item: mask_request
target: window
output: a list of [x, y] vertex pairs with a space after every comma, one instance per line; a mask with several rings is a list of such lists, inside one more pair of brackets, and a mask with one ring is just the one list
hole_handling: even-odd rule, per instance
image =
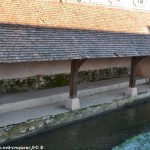
[[144, 0], [138, 0], [139, 5], [140, 4], [143, 4]]
[[[147, 4], [146, 3], [147, 0], [134, 0], [134, 5], [138, 8], [140, 8], [145, 9]], [[148, 1], [149, 1], [150, 0], [148, 0]]]

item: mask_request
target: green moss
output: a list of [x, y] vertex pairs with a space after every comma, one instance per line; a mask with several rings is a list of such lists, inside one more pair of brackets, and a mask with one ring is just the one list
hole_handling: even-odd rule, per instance
[[52, 88], [57, 87], [64, 86], [69, 84], [69, 77], [70, 79], [69, 75], [61, 74], [53, 76], [47, 76], [43, 77], [45, 85], [44, 83], [43, 87], [48, 88]]
[[7, 80], [5, 84], [6, 91], [9, 92], [14, 92], [25, 91], [26, 89], [30, 90], [28, 89], [33, 89], [35, 87], [36, 81], [37, 80], [30, 78], [28, 78], [23, 80], [17, 79]]
[[126, 68], [117, 68], [117, 75], [120, 76], [127, 75], [128, 72]]
[[64, 86], [69, 84], [69, 76], [67, 75], [56, 75], [55, 78], [54, 77], [52, 84], [53, 82], [53, 87]]
[[31, 126], [35, 126], [33, 127], [38, 128], [39, 125], [43, 124], [43, 121], [39, 120], [38, 120], [31, 122], [23, 123], [17, 126], [16, 126], [9, 130], [10, 137], [11, 135], [12, 137], [17, 135], [21, 133], [19, 132], [22, 130], [28, 130]]
[[92, 72], [92, 81], [95, 81], [95, 74], [96, 73]]
[[[8, 93], [12, 92], [16, 92], [32, 90], [39, 89], [51, 88], [64, 86], [69, 85], [70, 75], [68, 74], [57, 74], [59, 75], [41, 76], [31, 77], [20, 79], [2, 80], [0, 80], [0, 92], [3, 93], [8, 92]], [[106, 69], [90, 71], [85, 71], [79, 72], [78, 83], [89, 82], [99, 81], [105, 79], [115, 78], [118, 77], [127, 76], [128, 74], [128, 70], [125, 68], [113, 68], [111, 69]]]
[[27, 87], [32, 88], [34, 88], [36, 85], [36, 79], [32, 78], [27, 78], [27, 80], [25, 82], [27, 86]]
[[0, 80], [0, 85], [4, 84], [4, 80]]

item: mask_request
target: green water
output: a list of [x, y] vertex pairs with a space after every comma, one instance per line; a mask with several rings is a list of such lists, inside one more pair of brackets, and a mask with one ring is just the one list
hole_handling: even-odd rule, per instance
[[132, 150], [130, 149], [135, 150], [150, 150], [150, 132], [146, 133], [144, 133], [137, 136], [132, 137], [131, 139], [127, 140], [122, 144], [113, 148], [113, 150]]
[[[12, 143], [7, 144], [7, 145], [12, 146], [31, 146], [36, 145], [40, 146], [40, 145], [44, 146], [44, 150], [110, 150], [114, 147], [126, 141], [126, 140], [143, 133], [149, 132], [150, 130], [150, 103], [146, 102], [145, 103], [134, 106], [132, 106], [113, 112], [103, 115], [97, 116], [97, 117], [80, 122], [70, 125], [65, 126], [54, 130], [52, 131], [48, 131], [44, 133], [31, 137], [22, 139]], [[134, 149], [130, 149], [128, 150], [132, 150]]]

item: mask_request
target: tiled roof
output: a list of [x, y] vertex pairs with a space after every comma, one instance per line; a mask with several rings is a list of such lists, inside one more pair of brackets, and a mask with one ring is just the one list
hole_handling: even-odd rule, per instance
[[[143, 12], [130, 10], [126, 10], [117, 8], [112, 8], [106, 7], [99, 5], [90, 4], [76, 3], [65, 2], [61, 3], [60, 0], [4, 0], [0, 0], [0, 23], [19, 24], [25, 25], [42, 26], [61, 28], [82, 29], [95, 30], [112, 31], [116, 32], [139, 33], [144, 33], [148, 34], [149, 32], [147, 28], [150, 24], [150, 12]], [[71, 0], [74, 1], [76, 0]]]
[[[150, 27], [150, 12], [145, 12], [135, 11], [104, 7], [100, 5], [93, 5], [63, 2], [63, 4], [59, 2], [61, 0], [1, 0], [0, 3], [0, 63], [23, 62], [40, 61], [59, 60], [89, 58], [117, 57], [134, 56], [143, 56], [150, 55], [150, 37], [148, 27]], [[18, 23], [18, 27], [14, 25]]]
[[88, 30], [67, 29], [49, 28], [44, 28], [24, 26], [7, 25], [3, 24], [5, 25], [0, 25], [0, 63], [24, 62], [40, 61], [61, 60], [75, 59], [92, 58], [120, 57], [137, 56], [150, 56], [150, 35], [143, 34], [123, 33]]

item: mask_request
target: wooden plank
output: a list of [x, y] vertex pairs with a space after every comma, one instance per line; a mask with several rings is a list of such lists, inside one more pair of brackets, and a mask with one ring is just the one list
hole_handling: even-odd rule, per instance
[[69, 95], [71, 99], [77, 98], [77, 89], [78, 75], [78, 62], [80, 61], [76, 60], [72, 60], [71, 63], [71, 68], [70, 83], [70, 95]]
[[138, 63], [142, 60], [143, 57], [132, 57], [131, 61], [131, 65], [130, 76], [129, 87], [134, 88], [136, 84], [136, 77], [137, 67]]

